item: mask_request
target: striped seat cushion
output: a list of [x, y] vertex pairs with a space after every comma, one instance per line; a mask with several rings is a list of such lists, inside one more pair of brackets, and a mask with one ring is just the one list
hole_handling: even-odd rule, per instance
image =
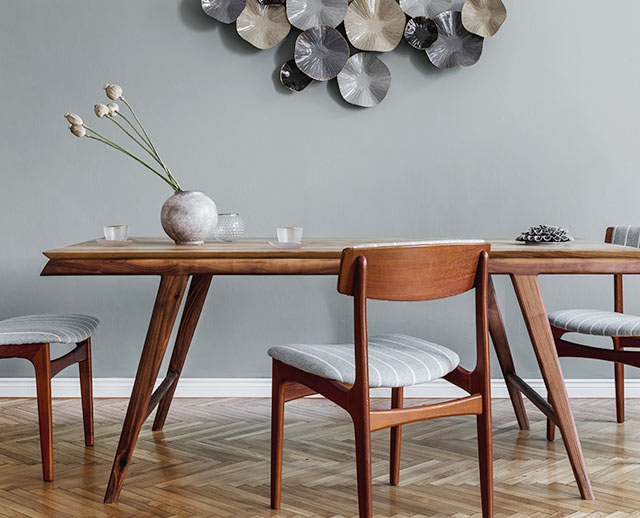
[[589, 309], [557, 310], [547, 315], [552, 326], [568, 331], [584, 334], [607, 336], [640, 336], [640, 317], [622, 313]]
[[611, 237], [611, 242], [615, 244], [640, 248], [640, 226], [614, 226]]
[[[456, 368], [460, 362], [459, 356], [448, 348], [414, 337], [399, 334], [378, 335], [369, 339], [368, 349], [369, 363], [369, 381], [371, 387], [397, 387], [414, 385], [441, 378]], [[300, 344], [276, 346], [269, 349], [268, 354], [275, 359], [304, 371], [312, 373], [327, 379], [353, 384], [355, 380], [355, 368], [354, 347], [352, 343], [325, 345], [310, 345]]]
[[35, 343], [79, 343], [90, 337], [99, 325], [99, 319], [90, 316], [73, 314], [63, 315], [52, 314], [48, 315], [37, 315], [16, 317], [0, 321], [0, 345], [15, 345]]

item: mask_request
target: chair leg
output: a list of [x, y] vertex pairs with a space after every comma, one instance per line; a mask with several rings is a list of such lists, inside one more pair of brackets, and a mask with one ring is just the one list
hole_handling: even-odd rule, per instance
[[[398, 425], [390, 428], [390, 485], [399, 485], [401, 449], [401, 442], [402, 426]], [[391, 409], [403, 408], [403, 387], [398, 387], [392, 389]]]
[[86, 353], [86, 359], [78, 362], [79, 370], [80, 384], [83, 419], [85, 444], [88, 446], [94, 446], [94, 440], [93, 405], [92, 376], [91, 343], [91, 339], [89, 338], [81, 344], [85, 347]]
[[371, 460], [371, 434], [369, 426], [369, 418], [368, 413], [354, 414], [352, 415], [354, 423], [356, 454], [357, 478], [359, 510], [359, 518], [373, 518], [372, 503], [372, 483]]
[[272, 404], [271, 427], [271, 509], [280, 509], [281, 501], [282, 468], [284, 421], [284, 384], [278, 369], [277, 363], [274, 359], [273, 364], [272, 389]]
[[482, 506], [482, 514], [483, 518], [493, 518], [493, 461], [492, 440], [491, 403], [486, 402], [483, 414], [477, 416], [478, 455], [479, 461], [480, 482]]
[[52, 423], [51, 388], [51, 377], [49, 344], [44, 344], [29, 358], [35, 369], [39, 426], [43, 475], [45, 481], [53, 481], [53, 446]]
[[[547, 441], [553, 442], [555, 439], [555, 435], [556, 427], [553, 421], [551, 421], [548, 417], [546, 420], [546, 435]], [[553, 404], [550, 397], [547, 398], [549, 403], [553, 408]]]
[[[625, 397], [624, 374], [624, 364], [620, 363], [615, 363], [614, 366], [615, 390], [616, 404], [616, 415], [618, 423], [623, 423], [625, 419]], [[618, 340], [614, 339], [614, 349], [617, 350], [624, 350], [620, 345]]]

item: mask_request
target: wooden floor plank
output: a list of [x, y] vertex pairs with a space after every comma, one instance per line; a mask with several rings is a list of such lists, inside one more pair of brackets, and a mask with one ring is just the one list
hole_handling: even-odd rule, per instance
[[[176, 399], [163, 432], [151, 432], [151, 420], [145, 425], [118, 505], [103, 505], [102, 500], [127, 403], [124, 399], [96, 399], [96, 447], [84, 447], [80, 400], [53, 400], [56, 482], [44, 483], [41, 478], [35, 399], [0, 399], [0, 518], [198, 518], [203, 517], [226, 518], [355, 518], [357, 514], [353, 429], [345, 413], [324, 400], [310, 399], [287, 403], [286, 414], [282, 510], [269, 510], [269, 401], [265, 399]], [[561, 441], [546, 442], [544, 417], [530, 406], [531, 431], [519, 431], [508, 400], [494, 401], [495, 492], [497, 517], [521, 518], [640, 518], [640, 400], [627, 401], [627, 422], [617, 425], [613, 400], [576, 400], [572, 402], [597, 500], [581, 501]], [[404, 426], [400, 485], [388, 486], [388, 431], [373, 433], [374, 515], [392, 518], [480, 518], [474, 417], [454, 417]], [[373, 407], [386, 407], [389, 401], [375, 399]], [[407, 400], [409, 405], [425, 404], [423, 400]]]

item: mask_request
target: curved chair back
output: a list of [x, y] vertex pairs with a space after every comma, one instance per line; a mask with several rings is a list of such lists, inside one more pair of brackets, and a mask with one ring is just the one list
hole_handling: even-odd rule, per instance
[[490, 245], [482, 241], [452, 241], [414, 242], [374, 245], [363, 245], [345, 249], [342, 254], [338, 284], [339, 293], [353, 296], [355, 292], [355, 279], [358, 260], [366, 262], [366, 273], [365, 288], [366, 298], [393, 301], [425, 301], [443, 298], [463, 293], [475, 287], [479, 263], [483, 252], [489, 252]]

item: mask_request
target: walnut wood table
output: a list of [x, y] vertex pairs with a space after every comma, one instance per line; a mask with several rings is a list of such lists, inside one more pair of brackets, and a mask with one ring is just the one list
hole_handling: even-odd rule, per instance
[[[105, 503], [117, 502], [142, 424], [158, 406], [152, 430], [162, 430], [213, 275], [337, 275], [342, 248], [371, 241], [390, 242], [402, 239], [313, 239], [302, 249], [275, 249], [264, 239], [245, 239], [233, 244], [208, 242], [201, 246], [177, 246], [167, 239], [137, 238], [129, 247], [105, 247], [93, 241], [44, 252], [49, 260], [41, 275], [159, 275], [160, 282], [105, 497]], [[549, 403], [523, 381], [516, 373], [494, 290], [491, 286], [490, 310], [491, 333], [520, 427], [526, 430], [528, 423], [522, 399], [522, 392], [559, 427], [582, 497], [591, 500], [593, 495], [559, 362], [538, 282], [539, 274], [585, 274], [640, 273], [640, 250], [611, 244], [581, 241], [562, 246], [530, 246], [517, 244], [510, 240], [489, 240], [491, 244], [490, 273], [510, 275], [513, 283], [549, 395]], [[153, 390], [179, 309], [190, 278], [190, 284], [167, 374], [157, 389]]]

